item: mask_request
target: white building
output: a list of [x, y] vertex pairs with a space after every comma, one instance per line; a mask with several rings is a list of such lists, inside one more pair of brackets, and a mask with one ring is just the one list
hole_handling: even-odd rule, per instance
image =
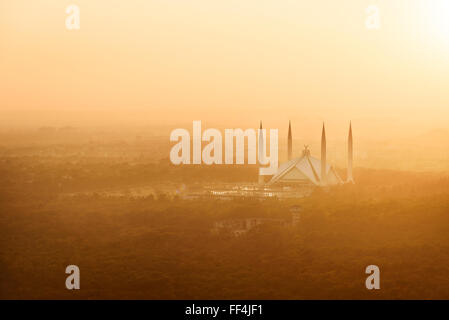
[[[300, 158], [292, 159], [292, 139], [291, 126], [289, 122], [288, 143], [288, 161], [280, 165], [276, 173], [267, 184], [272, 185], [299, 186], [328, 186], [341, 184], [343, 181], [332, 166], [326, 162], [326, 137], [324, 124], [323, 123], [321, 142], [321, 160], [310, 155], [310, 151], [306, 145]], [[347, 182], [353, 182], [352, 172], [353, 154], [352, 127], [350, 123], [348, 142], [348, 155]]]
[[326, 164], [325, 171], [325, 179], [322, 178], [321, 160], [311, 156], [307, 146], [303, 151], [303, 153], [301, 157], [293, 159], [280, 165], [277, 172], [268, 183], [269, 185], [278, 184], [286, 184], [284, 185], [293, 184], [311, 184], [319, 186], [324, 184], [324, 180], [326, 185], [335, 185], [343, 182], [331, 165]]

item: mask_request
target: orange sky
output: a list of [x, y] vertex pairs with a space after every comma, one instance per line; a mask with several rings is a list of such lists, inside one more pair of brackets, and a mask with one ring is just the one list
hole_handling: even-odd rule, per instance
[[[283, 126], [289, 118], [300, 127], [317, 126], [322, 121], [346, 129], [351, 118], [365, 134], [375, 136], [400, 129], [407, 132], [446, 128], [449, 114], [449, 8], [447, 0], [347, 0], [343, 1], [325, 0], [304, 1], [292, 0], [135, 0], [131, 1], [103, 0], [42, 0], [36, 1], [14, 0], [0, 0], [0, 125], [116, 125], [177, 124], [199, 119], [214, 125], [235, 126], [256, 126], [260, 118], [271, 127]], [[365, 7], [376, 3], [381, 11], [381, 29], [374, 31], [365, 29]], [[81, 29], [69, 31], [65, 29], [66, 8], [71, 2], [80, 6]]]

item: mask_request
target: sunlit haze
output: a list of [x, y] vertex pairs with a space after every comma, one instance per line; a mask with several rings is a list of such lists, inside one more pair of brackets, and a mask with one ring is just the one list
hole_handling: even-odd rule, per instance
[[[237, 319], [244, 315], [250, 319], [299, 319], [310, 300], [449, 300], [449, 0], [0, 0], [0, 300], [22, 299], [27, 300], [115, 300], [110, 304], [89, 304], [116, 315], [122, 300], [156, 300], [125, 304], [125, 319], [140, 306], [148, 319]], [[311, 301], [311, 312], [359, 310], [348, 305], [317, 306], [323, 301]], [[365, 313], [384, 315], [384, 303], [367, 306]], [[24, 309], [13, 303], [14, 312], [39, 309], [39, 303]], [[90, 315], [78, 303], [70, 314]], [[398, 315], [416, 308], [399, 304]], [[59, 309], [47, 303], [49, 314]], [[284, 316], [289, 307], [293, 315]]]
[[393, 134], [405, 136], [447, 126], [449, 95], [447, 77], [449, 70], [449, 8], [445, 0], [377, 1], [382, 21], [380, 30], [366, 30], [365, 25], [367, 1], [276, 1], [272, 0], [186, 1], [119, 1], [115, 0], [77, 1], [81, 9], [81, 29], [76, 31], [65, 30], [66, 6], [72, 2], [49, 0], [36, 1], [4, 0], [0, 3], [1, 126], [15, 126], [167, 125], [188, 124], [195, 119], [206, 121], [212, 125], [235, 126], [256, 126], [261, 118], [270, 127], [284, 127], [289, 118], [299, 127], [309, 130], [324, 121], [336, 127], [346, 128], [350, 119], [359, 126], [359, 135], [366, 137], [386, 136]]

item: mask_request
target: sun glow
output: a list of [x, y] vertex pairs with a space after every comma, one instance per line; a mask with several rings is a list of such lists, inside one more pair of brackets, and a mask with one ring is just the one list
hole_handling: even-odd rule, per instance
[[426, 15], [425, 18], [428, 30], [431, 36], [435, 38], [436, 40], [445, 42], [443, 43], [449, 46], [449, 0], [429, 0], [424, 2], [426, 7], [425, 11]]

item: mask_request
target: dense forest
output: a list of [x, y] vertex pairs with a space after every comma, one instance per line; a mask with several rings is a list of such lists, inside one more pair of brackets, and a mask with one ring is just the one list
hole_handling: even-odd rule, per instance
[[[233, 182], [254, 180], [255, 168], [197, 167], [181, 168], [163, 164], [133, 165], [122, 163], [97, 164], [91, 163], [64, 165], [58, 163], [34, 162], [29, 159], [3, 159], [0, 163], [2, 181], [0, 193], [0, 298], [47, 298], [70, 299], [88, 298], [195, 299], [388, 299], [392, 298], [449, 299], [449, 178], [435, 173], [416, 173], [384, 170], [358, 169], [354, 172], [358, 183], [325, 190], [316, 189], [310, 197], [288, 200], [243, 198], [225, 202], [212, 197], [194, 200], [150, 195], [144, 197], [122, 196], [109, 196], [97, 191], [65, 196], [65, 191], [100, 190], [102, 186], [113, 185], [119, 188], [134, 183], [164, 183], [164, 179], [173, 183]], [[299, 204], [303, 209], [299, 225], [294, 226], [262, 225], [239, 237], [211, 232], [214, 223], [223, 219], [251, 217], [291, 218], [290, 207]], [[81, 290], [70, 291], [65, 288], [65, 267], [72, 264], [79, 265], [81, 272]], [[381, 289], [368, 291], [365, 287], [365, 267], [372, 264], [379, 265], [381, 273]]]

